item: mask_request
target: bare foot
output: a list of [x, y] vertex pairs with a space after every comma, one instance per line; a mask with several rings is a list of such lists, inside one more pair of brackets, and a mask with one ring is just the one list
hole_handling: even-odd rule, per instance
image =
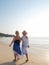
[[16, 62], [16, 59], [12, 60], [15, 62]]
[[16, 61], [20, 60], [20, 59], [19, 57]]
[[29, 60], [26, 60], [27, 63]]

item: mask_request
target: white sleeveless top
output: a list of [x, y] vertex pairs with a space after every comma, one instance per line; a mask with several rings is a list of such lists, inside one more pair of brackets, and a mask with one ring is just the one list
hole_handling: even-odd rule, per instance
[[28, 38], [27, 40], [26, 36], [22, 36], [22, 47], [28, 47], [29, 42], [28, 44]]

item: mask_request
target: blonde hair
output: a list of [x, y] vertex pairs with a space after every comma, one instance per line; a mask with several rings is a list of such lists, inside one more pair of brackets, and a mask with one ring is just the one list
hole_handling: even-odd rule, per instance
[[19, 34], [19, 31], [16, 31], [15, 34]]
[[21, 33], [23, 34], [27, 34], [27, 32], [25, 30]]

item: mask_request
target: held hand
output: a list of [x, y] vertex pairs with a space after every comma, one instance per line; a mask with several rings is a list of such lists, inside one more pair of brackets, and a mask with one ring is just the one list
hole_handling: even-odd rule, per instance
[[30, 47], [28, 44], [28, 49]]

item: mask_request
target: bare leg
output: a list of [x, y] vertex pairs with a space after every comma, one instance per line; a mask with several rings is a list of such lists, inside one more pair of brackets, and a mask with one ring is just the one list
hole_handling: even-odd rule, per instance
[[14, 52], [14, 61], [16, 61], [16, 54]]
[[17, 55], [17, 61], [20, 59], [18, 53]]
[[26, 62], [29, 61], [28, 56], [28, 54], [25, 54], [26, 58]]
[[19, 59], [18, 54], [14, 54], [14, 61], [18, 61]]

